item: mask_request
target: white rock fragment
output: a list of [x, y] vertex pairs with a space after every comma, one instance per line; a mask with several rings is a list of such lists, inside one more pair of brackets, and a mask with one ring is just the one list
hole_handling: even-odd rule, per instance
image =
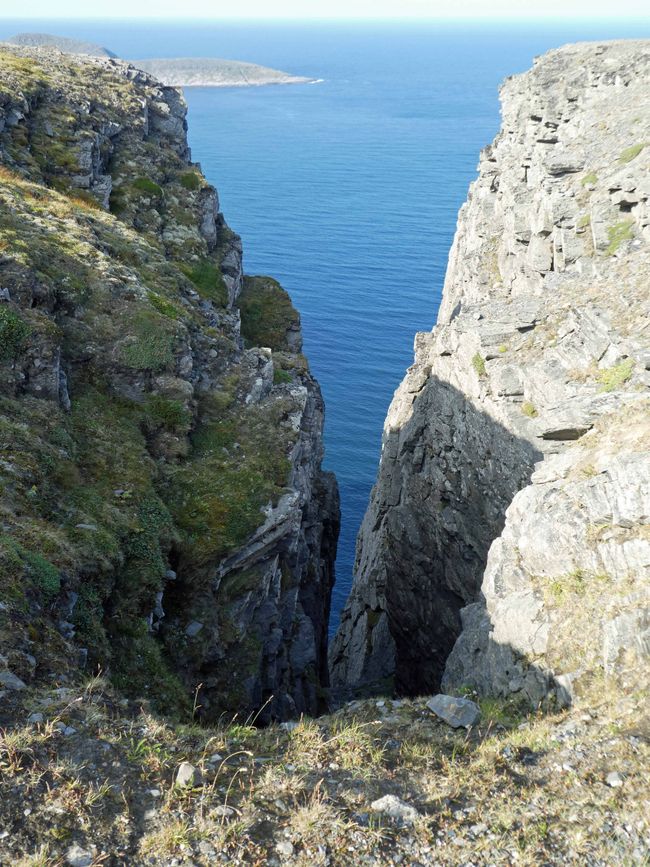
[[382, 813], [395, 820], [402, 822], [403, 824], [410, 825], [414, 823], [420, 815], [416, 808], [406, 803], [397, 797], [389, 794], [372, 802], [369, 807], [373, 812]]

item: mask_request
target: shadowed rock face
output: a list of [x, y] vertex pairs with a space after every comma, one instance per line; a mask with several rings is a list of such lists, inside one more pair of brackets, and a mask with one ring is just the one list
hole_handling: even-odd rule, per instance
[[503, 126], [494, 143], [482, 155], [477, 178], [460, 213], [438, 323], [431, 334], [416, 336], [415, 360], [388, 411], [378, 480], [359, 536], [355, 581], [331, 654], [333, 683], [356, 688], [370, 681], [410, 694], [432, 690], [441, 682], [447, 691], [471, 684], [485, 694], [519, 695], [535, 703], [552, 695], [563, 701], [607, 675], [629, 685], [638, 680], [647, 656], [650, 485], [648, 385], [649, 334], [645, 328], [650, 270], [650, 129], [647, 110], [650, 88], [649, 43], [627, 42], [569, 46], [546, 54], [529, 73], [509, 79], [502, 88]]
[[300, 319], [283, 289], [270, 278], [243, 277], [241, 243], [219, 212], [218, 196], [191, 158], [186, 136], [186, 108], [180, 92], [118, 60], [67, 56], [53, 50], [4, 47], [0, 49], [0, 502], [3, 517], [0, 538], [0, 659], [21, 678], [54, 677], [82, 661], [88, 670], [101, 666], [127, 694], [148, 697], [160, 711], [186, 710], [196, 689], [200, 714], [212, 719], [226, 712], [263, 710], [265, 719], [318, 712], [327, 682], [327, 627], [338, 527], [338, 497], [334, 476], [321, 471], [324, 401], [301, 351]]
[[431, 692], [439, 686], [444, 664], [460, 629], [459, 610], [477, 596], [490, 544], [503, 527], [504, 513], [515, 492], [526, 482], [537, 454], [528, 440], [517, 437], [451, 383], [424, 373], [418, 360], [430, 350], [430, 334], [418, 334], [416, 361], [392, 406], [385, 429], [381, 472], [358, 539], [357, 578], [331, 653], [335, 685], [346, 683], [382, 690], [393, 676], [397, 691], [409, 694]]

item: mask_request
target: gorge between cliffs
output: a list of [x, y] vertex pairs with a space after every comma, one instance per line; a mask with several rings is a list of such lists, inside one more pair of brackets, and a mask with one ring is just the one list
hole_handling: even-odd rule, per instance
[[[631, 715], [647, 704], [650, 636], [650, 43], [635, 40], [570, 45], [549, 52], [501, 87], [502, 131], [484, 151], [456, 228], [437, 325], [415, 336], [415, 357], [387, 412], [377, 479], [358, 538], [355, 576], [335, 638], [327, 642], [340, 513], [336, 478], [322, 468], [324, 401], [302, 349], [300, 315], [274, 277], [245, 275], [242, 243], [221, 212], [218, 195], [189, 153], [185, 102], [180, 91], [117, 58], [73, 55], [42, 47], [0, 45], [0, 765], [7, 787], [0, 814], [10, 832], [0, 838], [2, 858], [27, 857], [47, 837], [46, 864], [340, 864], [455, 863], [459, 846], [486, 846], [484, 863], [611, 863], [620, 841], [606, 835], [614, 814], [637, 810], [630, 781], [642, 779], [642, 727], [591, 734], [597, 707]], [[532, 768], [541, 816], [556, 815], [564, 797], [548, 783], [548, 768], [581, 725], [585, 780], [606, 779], [583, 813], [605, 841], [602, 850], [567, 831], [558, 843], [538, 820], [515, 858], [508, 846], [528, 820], [493, 815], [497, 799], [524, 804], [522, 767]], [[427, 698], [435, 695], [477, 714], [466, 724], [438, 712]], [[640, 809], [626, 850], [638, 864], [648, 834]], [[601, 756], [627, 769], [618, 777]]]

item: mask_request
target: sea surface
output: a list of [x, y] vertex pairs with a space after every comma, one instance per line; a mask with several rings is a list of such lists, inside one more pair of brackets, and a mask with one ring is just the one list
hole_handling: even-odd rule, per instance
[[504, 25], [215, 23], [204, 22], [120, 24], [96, 21], [0, 21], [0, 39], [24, 30], [56, 33], [99, 42], [123, 57], [213, 56], [250, 61], [321, 80], [318, 84], [241, 89], [186, 89], [192, 154], [219, 191], [222, 208], [230, 225], [243, 236], [246, 272], [273, 275], [288, 289], [302, 315], [306, 352], [326, 400], [326, 466], [338, 475], [342, 501], [342, 526], [332, 616], [334, 630], [352, 580], [355, 539], [377, 471], [383, 421], [393, 392], [411, 361], [414, 333], [431, 328], [435, 321], [458, 210], [475, 175], [480, 149], [490, 142], [499, 128], [498, 84], [507, 76], [527, 69], [536, 55], [565, 42], [650, 36], [650, 22]]

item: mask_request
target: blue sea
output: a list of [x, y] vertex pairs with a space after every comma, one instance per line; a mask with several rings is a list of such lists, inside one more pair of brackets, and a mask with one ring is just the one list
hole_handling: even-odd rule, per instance
[[435, 320], [458, 210], [475, 175], [480, 149], [490, 142], [499, 128], [498, 85], [506, 76], [527, 69], [538, 54], [566, 42], [650, 36], [650, 22], [533, 24], [524, 25], [271, 23], [157, 22], [120, 24], [96, 21], [0, 21], [0, 39], [25, 30], [56, 33], [99, 42], [123, 57], [214, 56], [245, 60], [322, 80], [319, 84], [245, 89], [186, 89], [192, 154], [219, 190], [222, 208], [230, 225], [243, 236], [247, 273], [275, 275], [289, 291], [302, 315], [305, 349], [326, 398], [326, 466], [338, 475], [342, 500], [342, 525], [332, 617], [333, 630], [350, 588], [353, 568], [355, 539], [377, 471], [383, 422], [390, 399], [411, 360], [414, 332], [431, 328]]

